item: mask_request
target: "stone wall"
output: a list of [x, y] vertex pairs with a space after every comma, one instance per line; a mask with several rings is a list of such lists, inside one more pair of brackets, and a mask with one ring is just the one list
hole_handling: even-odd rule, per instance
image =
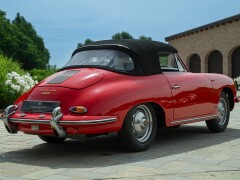
[[[170, 44], [177, 48], [184, 62], [189, 66], [189, 60], [193, 54], [199, 54], [201, 61], [201, 72], [208, 72], [208, 58], [209, 54], [215, 50], [221, 52], [223, 59], [223, 74], [230, 76], [232, 75], [232, 61], [231, 57], [234, 50], [240, 47], [240, 19], [235, 19], [235, 20], [224, 23], [210, 27], [205, 27], [205, 28], [177, 37], [166, 39]], [[240, 62], [240, 56], [239, 59]]]

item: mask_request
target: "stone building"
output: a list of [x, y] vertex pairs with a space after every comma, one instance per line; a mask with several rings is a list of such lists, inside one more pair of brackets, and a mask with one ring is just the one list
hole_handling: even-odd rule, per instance
[[227, 75], [234, 78], [240, 76], [240, 14], [224, 19], [202, 26], [174, 35], [164, 38], [167, 42], [177, 48], [183, 60], [187, 65], [191, 72], [200, 72], [219, 73]]

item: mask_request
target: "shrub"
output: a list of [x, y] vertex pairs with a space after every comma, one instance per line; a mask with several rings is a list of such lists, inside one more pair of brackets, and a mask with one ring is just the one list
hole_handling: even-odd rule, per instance
[[4, 56], [0, 54], [0, 108], [4, 108], [9, 105], [14, 103], [14, 102], [20, 95], [28, 90], [34, 85], [37, 83], [30, 77], [30, 75], [25, 73], [21, 68], [20, 64], [16, 63], [17, 62], [12, 61], [12, 59], [5, 57]]
[[38, 83], [38, 81], [34, 81], [31, 76], [27, 72], [24, 76], [23, 74], [22, 76], [17, 73], [13, 71], [11, 73], [7, 73], [7, 78], [5, 82], [6, 85], [10, 92], [11, 91], [12, 91], [12, 95], [20, 96], [22, 94], [28, 91], [29, 90]]
[[234, 78], [234, 82], [235, 80], [240, 86], [240, 76], [236, 78]]
[[5, 83], [7, 76], [6, 75], [12, 71], [14, 71], [21, 74], [25, 72], [20, 68], [20, 64], [17, 63], [12, 61], [12, 60], [0, 54], [0, 100], [1, 98], [0, 104], [0, 108], [4, 108], [8, 105], [12, 104], [16, 97], [13, 97], [11, 93], [11, 92], [7, 91], [9, 90]]
[[55, 67], [51, 67], [47, 69], [35, 69], [35, 68], [33, 69], [29, 72], [34, 79], [35, 79], [39, 82], [40, 82], [49, 76], [55, 73], [57, 70]]
[[239, 89], [240, 85], [240, 76], [236, 78], [234, 78], [235, 85], [236, 83], [236, 88]]

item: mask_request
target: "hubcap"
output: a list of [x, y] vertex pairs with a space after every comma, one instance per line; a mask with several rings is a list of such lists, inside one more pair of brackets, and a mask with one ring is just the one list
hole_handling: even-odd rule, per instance
[[218, 109], [217, 120], [219, 125], [224, 125], [226, 121], [227, 115], [227, 106], [225, 100], [226, 99], [220, 98], [218, 105]]
[[139, 142], [144, 142], [148, 140], [152, 132], [152, 126], [153, 126], [151, 113], [148, 108], [148, 107], [144, 105], [141, 105], [137, 107], [133, 115], [132, 121], [133, 131], [136, 138]]

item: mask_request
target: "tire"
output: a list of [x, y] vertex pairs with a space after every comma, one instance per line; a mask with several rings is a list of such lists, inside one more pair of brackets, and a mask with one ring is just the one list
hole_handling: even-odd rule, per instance
[[230, 107], [228, 98], [226, 94], [227, 93], [221, 92], [218, 104], [218, 111], [217, 118], [212, 120], [207, 120], [206, 123], [209, 130], [214, 133], [218, 133], [223, 132], [226, 128], [228, 124], [229, 120], [230, 112]]
[[156, 134], [157, 128], [157, 121], [156, 114], [153, 108], [150, 104], [142, 104], [132, 108], [128, 113], [123, 124], [123, 126], [121, 130], [118, 134], [122, 143], [127, 150], [134, 151], [134, 152], [147, 150], [153, 142]]
[[53, 136], [51, 136], [39, 135], [39, 138], [44, 141], [48, 143], [63, 143], [61, 142], [65, 141], [66, 138], [61, 138]]

